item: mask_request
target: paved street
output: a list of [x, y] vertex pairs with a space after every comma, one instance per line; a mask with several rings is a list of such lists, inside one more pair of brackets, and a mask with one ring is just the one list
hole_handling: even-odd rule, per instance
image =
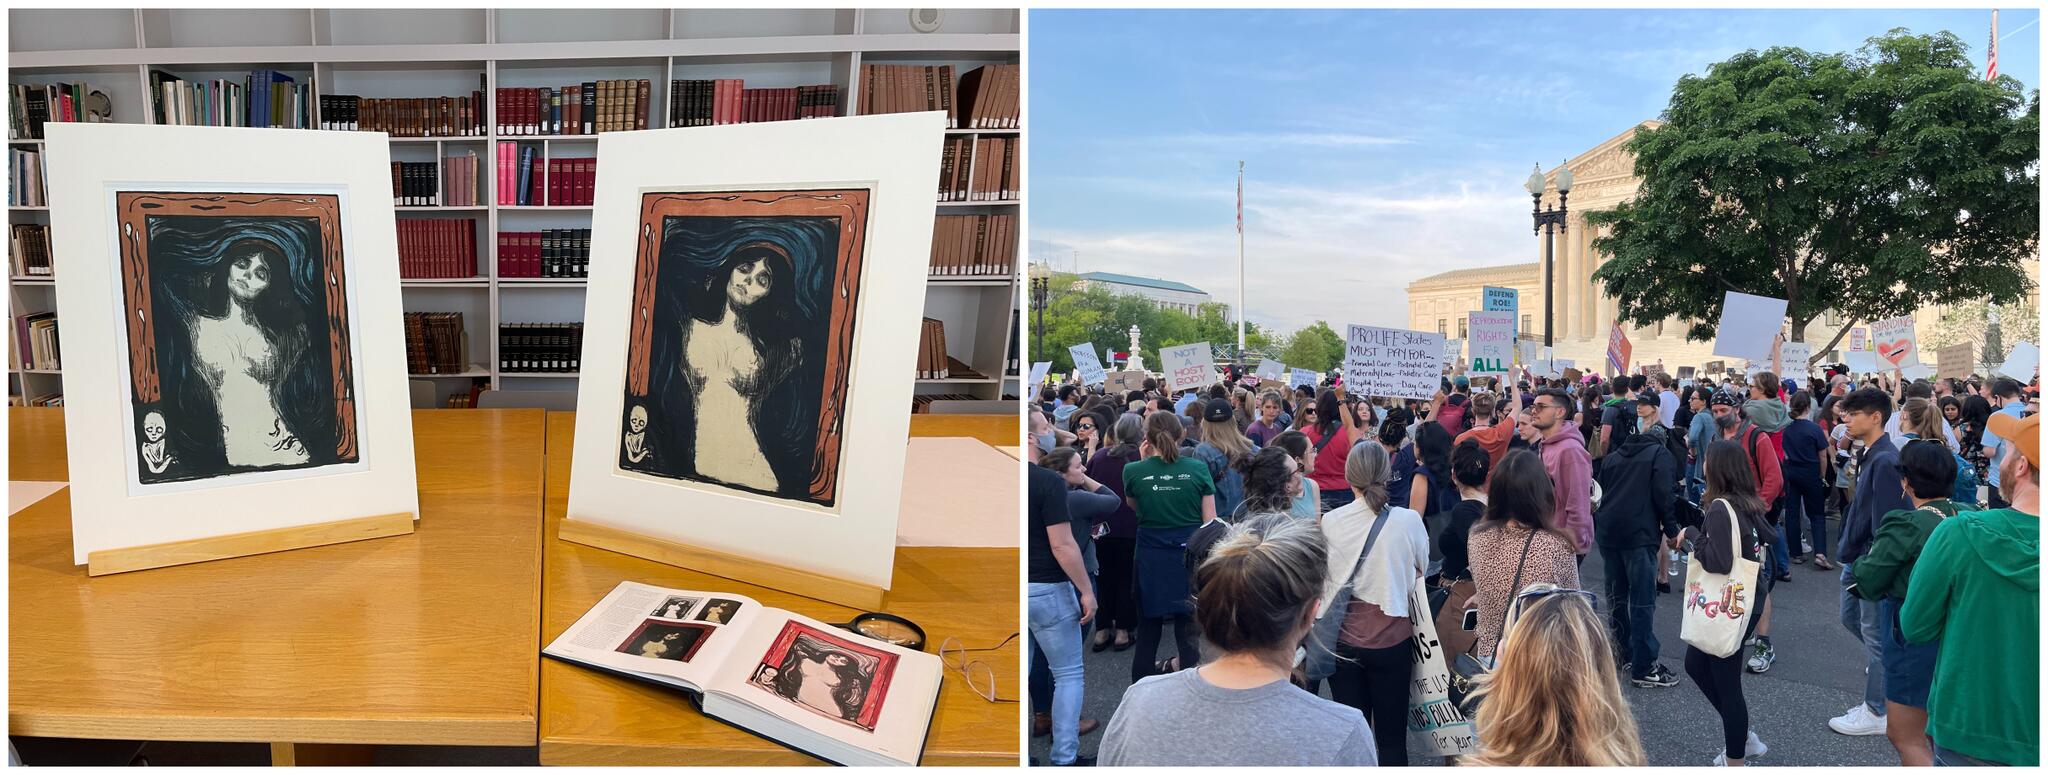
[[[1793, 566], [1793, 581], [1776, 586], [1772, 632], [1778, 660], [1765, 675], [1746, 674], [1743, 683], [1754, 728], [1771, 750], [1757, 764], [1897, 766], [1897, 755], [1883, 736], [1849, 737], [1830, 731], [1826, 721], [1851, 707], [1860, 697], [1863, 678], [1859, 644], [1838, 622], [1839, 571], [1821, 572], [1808, 565]], [[1720, 746], [1719, 718], [1683, 671], [1684, 644], [1679, 638], [1679, 607], [1675, 594], [1659, 595], [1656, 624], [1663, 664], [1682, 675], [1677, 687], [1646, 689], [1623, 684], [1624, 694], [1634, 713], [1651, 766], [1710, 765]], [[1084, 717], [1098, 718], [1106, 727], [1125, 688], [1133, 651], [1086, 654], [1088, 685]], [[1602, 574], [1597, 555], [1588, 558], [1583, 586], [1600, 591]], [[1030, 755], [1041, 764], [1049, 754], [1049, 736], [1030, 740]], [[1081, 752], [1093, 756], [1102, 735], [1101, 731], [1082, 737]], [[1830, 520], [1829, 538], [1837, 537], [1838, 521]], [[1439, 763], [1418, 758], [1414, 764]]]

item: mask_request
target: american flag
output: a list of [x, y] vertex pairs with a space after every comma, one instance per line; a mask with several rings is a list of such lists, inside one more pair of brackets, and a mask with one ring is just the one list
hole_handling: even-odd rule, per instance
[[1240, 165], [1237, 183], [1237, 199], [1236, 222], [1237, 233], [1243, 235], [1243, 171], [1244, 163], [1240, 160]]
[[1997, 50], [1998, 38], [1997, 9], [1993, 9], [1990, 33], [1990, 41], [1987, 56], [1987, 66], [1985, 78], [1988, 81], [1995, 80], [1997, 76]]

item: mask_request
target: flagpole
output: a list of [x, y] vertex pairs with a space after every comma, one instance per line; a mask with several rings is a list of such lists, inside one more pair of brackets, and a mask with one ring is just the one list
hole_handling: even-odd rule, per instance
[[1987, 65], [1985, 77], [1987, 81], [1997, 80], [1997, 46], [1999, 38], [1998, 33], [1998, 9], [1993, 8], [1992, 15], [1989, 42], [1987, 53]]
[[1244, 358], [1245, 338], [1244, 326], [1245, 314], [1245, 286], [1244, 233], [1242, 209], [1244, 162], [1240, 160], [1238, 174], [1238, 201], [1237, 228], [1240, 246], [1240, 259], [1239, 264], [1240, 276], [1237, 311], [1237, 342], [1238, 358], [1241, 364]]

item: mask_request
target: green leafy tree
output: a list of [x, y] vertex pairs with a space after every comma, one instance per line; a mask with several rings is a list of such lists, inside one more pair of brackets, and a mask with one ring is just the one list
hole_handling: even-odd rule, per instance
[[1997, 352], [1985, 352], [1988, 308], [1993, 306], [1981, 298], [1944, 308], [1938, 320], [1930, 326], [1922, 326], [1918, 332], [1919, 346], [1923, 352], [1923, 359], [1931, 358], [1933, 352], [1943, 347], [1966, 342], [1972, 344], [1977, 360], [1988, 363], [2002, 363], [2015, 343], [2022, 341], [2037, 343], [2041, 342], [2037, 302], [2034, 296], [2027, 296], [2013, 303], [1996, 305], [2000, 318], [2000, 339]]
[[1610, 211], [1587, 213], [1588, 222], [1608, 232], [1592, 245], [1612, 258], [1593, 274], [1628, 322], [1643, 326], [1671, 316], [1693, 321], [1688, 338], [1710, 339], [1727, 290], [1784, 299], [1795, 336], [1830, 307], [1843, 313], [1844, 325], [1820, 351], [1831, 349], [1856, 324], [1910, 313], [1923, 306], [1986, 299], [2003, 305], [2030, 294], [2024, 263], [2037, 260], [2039, 229], [2039, 91], [2028, 96], [2010, 76], [1988, 82], [1975, 75], [1962, 42], [1950, 32], [1916, 36], [1897, 29], [1870, 40], [1854, 54], [1818, 54], [1791, 47], [1745, 52], [1678, 81], [1659, 128], [1641, 127], [1627, 145], [1642, 183], [1639, 195]]
[[1324, 322], [1319, 320], [1293, 334], [1280, 353], [1279, 359], [1290, 367], [1314, 370], [1319, 372], [1326, 371], [1341, 362], [1343, 353], [1343, 339]]

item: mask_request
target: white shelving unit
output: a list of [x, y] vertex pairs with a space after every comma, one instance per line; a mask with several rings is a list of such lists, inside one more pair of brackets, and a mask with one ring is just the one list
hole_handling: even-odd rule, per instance
[[[744, 78], [749, 89], [837, 83], [845, 116], [857, 109], [862, 64], [950, 64], [963, 73], [981, 65], [1019, 63], [1020, 13], [1013, 9], [944, 10], [939, 30], [923, 34], [911, 27], [908, 9], [312, 9], [9, 9], [9, 83], [88, 82], [111, 97], [117, 123], [154, 123], [148, 73], [159, 69], [185, 79], [240, 78], [252, 70], [271, 69], [314, 82], [318, 93], [394, 98], [467, 95], [481, 84], [488, 103], [500, 87], [553, 87], [596, 79], [649, 79], [649, 127], [663, 126], [668, 114], [668, 83], [673, 79]], [[496, 239], [498, 232], [590, 227], [590, 206], [503, 206], [397, 208], [398, 217], [469, 219], [476, 229], [480, 263], [477, 278], [402, 281], [404, 311], [461, 311], [475, 368], [461, 374], [412, 377], [434, 381], [439, 400], [483, 378], [491, 387], [521, 390], [574, 390], [577, 374], [510, 374], [497, 369], [496, 330], [500, 323], [580, 321], [583, 312], [585, 280], [497, 278]], [[986, 377], [975, 379], [919, 380], [916, 392], [993, 399], [1016, 393], [1021, 377], [1005, 363], [1022, 292], [1014, 272], [1006, 278], [934, 278], [928, 284], [924, 315], [945, 321], [950, 354]], [[433, 161], [474, 149], [480, 160], [484, 202], [493, 203], [496, 118], [492, 104], [485, 137], [391, 138], [393, 161]], [[54, 281], [9, 277], [10, 315], [54, 310]], [[595, 156], [594, 136], [507, 136], [539, 147], [542, 159]], [[15, 370], [9, 374], [9, 395], [32, 396], [62, 392], [59, 373]], [[944, 214], [1016, 213], [1018, 201], [939, 204]], [[46, 208], [9, 208], [9, 223], [49, 223]], [[1012, 130], [950, 130], [948, 135], [1024, 135]], [[11, 148], [41, 143], [13, 140]]]

